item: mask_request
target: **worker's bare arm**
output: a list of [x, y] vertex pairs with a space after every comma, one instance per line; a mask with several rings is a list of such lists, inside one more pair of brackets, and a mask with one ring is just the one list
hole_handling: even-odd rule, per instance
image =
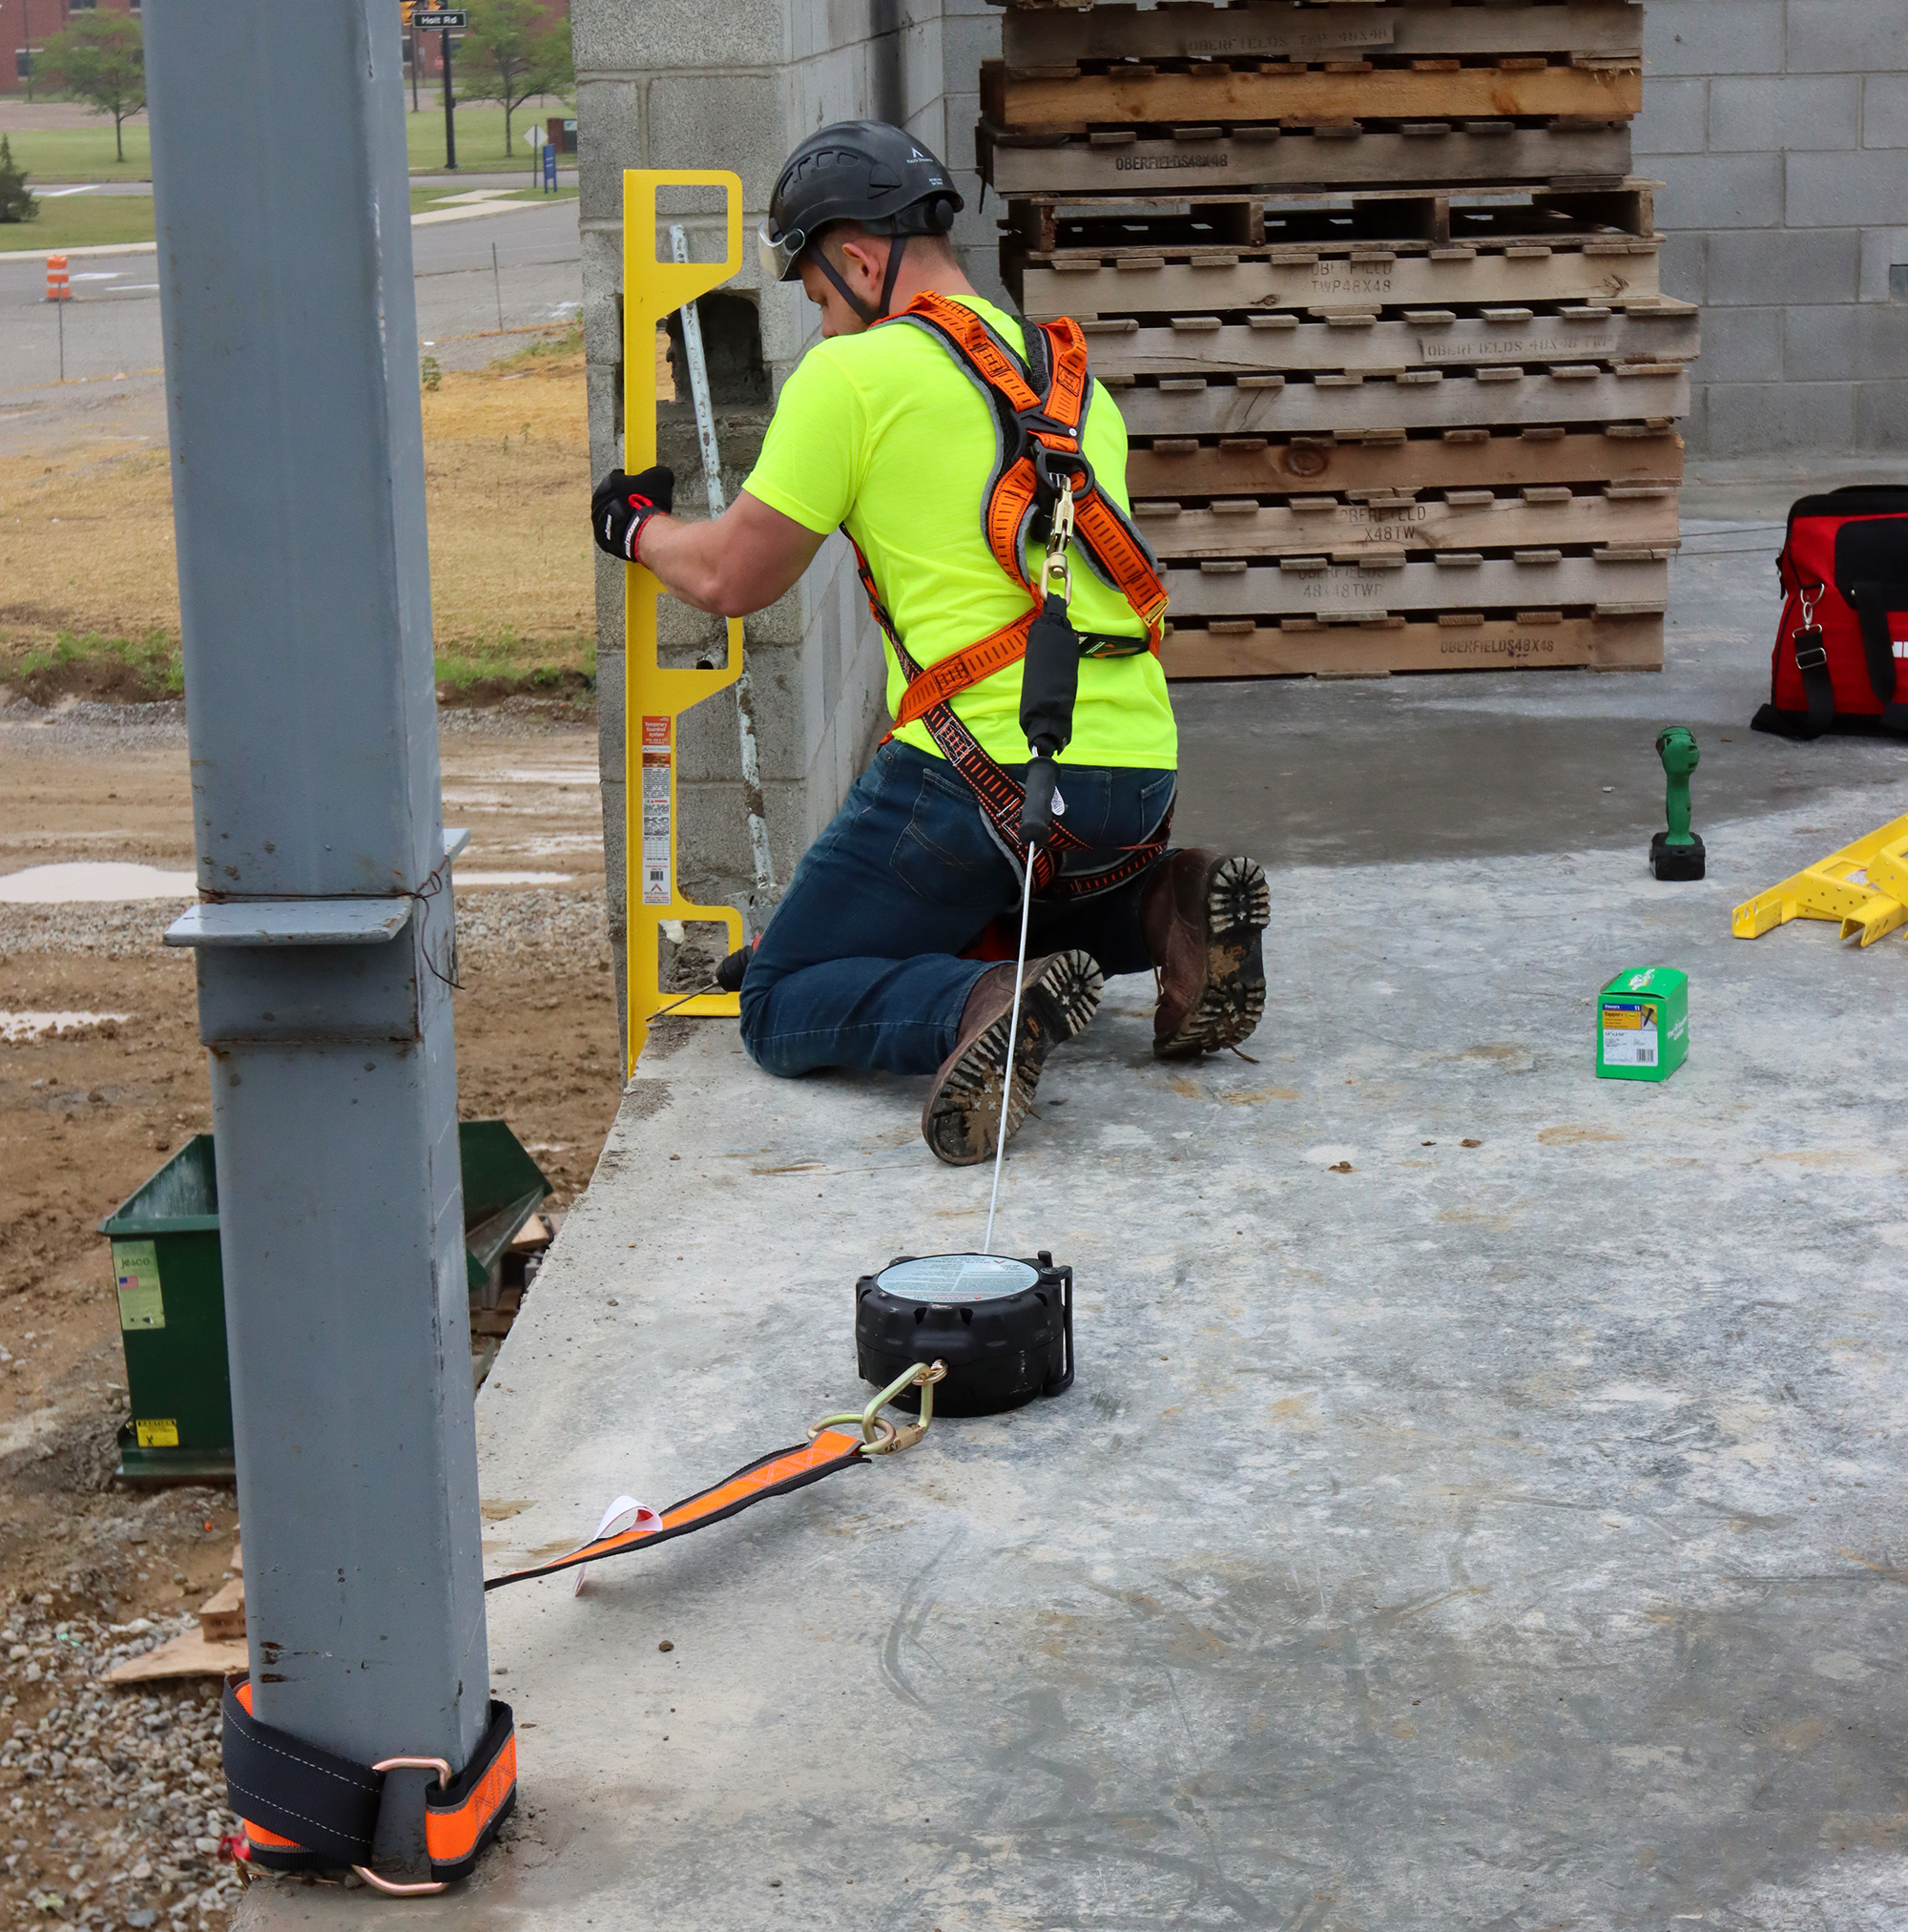
[[742, 490], [718, 519], [694, 523], [659, 513], [647, 520], [640, 534], [640, 561], [657, 576], [672, 594], [700, 610], [731, 617], [744, 616], [770, 605], [795, 584], [819, 549], [824, 538]]

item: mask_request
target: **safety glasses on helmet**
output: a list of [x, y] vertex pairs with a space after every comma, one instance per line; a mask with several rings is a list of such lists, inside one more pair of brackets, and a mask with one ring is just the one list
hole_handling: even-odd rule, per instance
[[770, 235], [770, 224], [765, 222], [758, 231], [757, 241], [760, 270], [765, 281], [779, 282], [797, 280], [798, 258], [808, 245], [808, 237], [802, 229], [797, 228], [777, 236]]

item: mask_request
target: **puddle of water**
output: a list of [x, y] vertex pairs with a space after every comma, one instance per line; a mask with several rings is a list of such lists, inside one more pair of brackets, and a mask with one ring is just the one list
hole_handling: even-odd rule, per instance
[[76, 1011], [0, 1011], [0, 1043], [14, 1044], [38, 1040], [49, 1033], [56, 1035], [83, 1030], [107, 1022], [127, 1022], [130, 1014]]
[[454, 873], [454, 883], [458, 887], [515, 884], [550, 884], [570, 883], [574, 875], [565, 872], [497, 870], [493, 871], [467, 871], [460, 866]]
[[599, 831], [532, 837], [514, 848], [531, 857], [550, 857], [569, 852], [600, 852], [603, 839]]
[[61, 904], [197, 898], [197, 881], [192, 872], [163, 871], [150, 865], [119, 862], [75, 862], [32, 867], [0, 877], [0, 904]]

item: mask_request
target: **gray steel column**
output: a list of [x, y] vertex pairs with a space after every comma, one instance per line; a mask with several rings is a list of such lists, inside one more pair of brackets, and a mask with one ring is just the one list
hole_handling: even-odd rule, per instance
[[455, 973], [449, 860], [441, 822], [399, 10], [387, 0], [166, 0], [146, 10], [146, 49], [200, 903], [167, 937], [197, 947], [201, 1035], [209, 1049], [255, 1707], [259, 1718], [359, 1760], [403, 1753], [467, 1760], [485, 1726], [487, 1681], [449, 985]]

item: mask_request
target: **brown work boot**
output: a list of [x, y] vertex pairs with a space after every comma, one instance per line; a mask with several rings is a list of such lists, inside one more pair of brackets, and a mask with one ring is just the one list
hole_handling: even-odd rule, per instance
[[1142, 936], [1160, 980], [1153, 1051], [1161, 1059], [1190, 1058], [1238, 1044], [1253, 1032], [1263, 1014], [1266, 993], [1261, 935], [1270, 919], [1270, 893], [1262, 867], [1252, 859], [1190, 848], [1174, 852], [1155, 869], [1145, 889], [1141, 910]]
[[[938, 1158], [950, 1165], [973, 1165], [993, 1156], [1002, 1111], [1002, 1077], [1006, 1056], [1015, 966], [1011, 961], [987, 970], [974, 985], [963, 1012], [956, 1048], [938, 1070], [922, 1112], [923, 1136]], [[1100, 968], [1088, 953], [1073, 949], [1026, 963], [1006, 1133], [1010, 1139], [1021, 1125], [1050, 1048], [1083, 1030], [1096, 1011], [1103, 985]]]

